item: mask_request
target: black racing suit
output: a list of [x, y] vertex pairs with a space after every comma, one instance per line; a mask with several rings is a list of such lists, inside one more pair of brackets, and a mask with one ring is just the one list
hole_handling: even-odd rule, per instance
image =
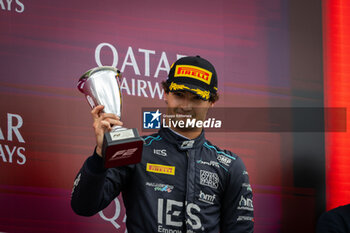
[[71, 205], [74, 211], [79, 215], [90, 216], [105, 208], [122, 192], [127, 217], [126, 224], [129, 233], [152, 232], [169, 232], [173, 233], [182, 232], [253, 232], [254, 221], [253, 215], [252, 191], [249, 181], [248, 174], [242, 161], [238, 156], [229, 151], [221, 150], [205, 139], [203, 131], [197, 139], [189, 140], [166, 128], [161, 128], [158, 133], [145, 137], [142, 160], [139, 164], [107, 169], [103, 168], [102, 158], [95, 153], [87, 159], [77, 176], [72, 194]]

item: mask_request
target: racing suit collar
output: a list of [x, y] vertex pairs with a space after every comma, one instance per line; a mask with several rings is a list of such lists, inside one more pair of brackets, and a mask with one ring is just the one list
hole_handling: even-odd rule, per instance
[[171, 132], [175, 134], [180, 136], [181, 137], [185, 140], [192, 140], [188, 138], [181, 134], [170, 128], [168, 128]]
[[197, 138], [190, 140], [192, 139], [187, 139], [183, 136], [172, 131], [171, 129], [162, 127], [159, 131], [160, 136], [167, 141], [172, 144], [176, 144], [179, 150], [186, 150], [201, 147], [205, 141], [204, 131], [203, 129], [201, 133]]

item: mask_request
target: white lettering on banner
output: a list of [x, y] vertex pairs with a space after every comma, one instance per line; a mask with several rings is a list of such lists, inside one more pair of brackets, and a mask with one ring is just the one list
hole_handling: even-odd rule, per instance
[[25, 148], [21, 147], [20, 146], [17, 150], [17, 154], [19, 158], [20, 157], [22, 159], [21, 163], [17, 158], [17, 163], [20, 165], [22, 165], [26, 163], [26, 158], [24, 154], [22, 152], [26, 151], [25, 150]]
[[[120, 226], [116, 221], [119, 217], [120, 216], [121, 208], [120, 203], [118, 198], [116, 198], [114, 199], [115, 205], [115, 215], [110, 218], [108, 218], [104, 215], [103, 210], [99, 212], [100, 217], [104, 220], [109, 222], [117, 229], [121, 228], [120, 227]], [[124, 215], [124, 217], [122, 221], [124, 224], [126, 221], [126, 215]], [[128, 231], [126, 230], [125, 230], [125, 233]]]
[[[22, 165], [26, 163], [26, 158], [24, 154], [22, 153], [26, 150], [25, 149], [24, 147], [18, 147], [18, 149], [15, 145], [12, 149], [7, 145], [4, 145], [5, 150], [3, 149], [3, 145], [0, 144], [0, 156], [2, 159], [2, 161], [6, 163], [6, 162], [13, 163], [13, 155], [17, 155], [19, 158], [16, 159], [17, 164]], [[6, 159], [8, 156], [8, 162], [7, 159]]]
[[[18, 141], [23, 143], [25, 142], [18, 129], [23, 125], [23, 120], [21, 116], [20, 115], [8, 113], [7, 115], [8, 117], [8, 136], [7, 140], [10, 141], [12, 141], [12, 132], [14, 132], [17, 137]], [[15, 127], [13, 124], [13, 118], [16, 118], [17, 120], [17, 124]]]
[[137, 51], [142, 52], [146, 53], [145, 54], [145, 76], [149, 77], [150, 75], [150, 54], [155, 54], [155, 51], [153, 50], [140, 49]]
[[0, 5], [2, 10], [6, 10], [5, 6], [3, 2], [3, 0], [0, 0]]
[[[170, 66], [166, 55], [165, 52], [162, 52], [161, 58], [158, 64], [155, 75], [153, 76], [156, 78], [158, 78], [159, 72], [161, 70], [165, 71], [168, 75], [169, 69], [170, 71]], [[164, 66], [161, 65], [164, 64]]]
[[139, 80], [141, 79], [137, 80], [138, 82], [138, 88], [139, 86], [138, 91], [138, 96], [141, 96], [140, 92], [141, 94], [141, 91], [146, 98], [147, 96], [147, 95], [144, 89], [148, 86], [147, 85], [145, 81], [143, 80]]
[[[128, 49], [127, 53], [124, 60], [123, 65], [121, 69], [121, 72], [124, 72], [126, 65], [132, 66], [134, 70], [134, 72], [136, 75], [140, 75], [140, 72], [137, 64], [136, 61], [132, 48], [132, 47], [129, 46]], [[131, 59], [131, 62], [128, 62], [129, 58]]]
[[[99, 43], [95, 50], [95, 60], [97, 65], [100, 66], [106, 65], [116, 67], [121, 67], [121, 72], [126, 71], [128, 76], [134, 75], [141, 77], [133, 78], [127, 78], [123, 77], [121, 81], [121, 89], [126, 91], [128, 95], [138, 96], [153, 99], [157, 97], [162, 100], [164, 92], [159, 82], [152, 82], [148, 80], [143, 80], [152, 75], [151, 65], [155, 66], [155, 64], [151, 64], [151, 58], [154, 59], [157, 54], [160, 54], [160, 58], [155, 69], [153, 77], [157, 79], [160, 75], [161, 71], [163, 71], [161, 75], [162, 81], [166, 79], [170, 68], [168, 57], [165, 51], [158, 53], [154, 50], [147, 49], [141, 48], [135, 49], [130, 46], [128, 48], [122, 64], [118, 64], [120, 56], [116, 47], [109, 43]], [[108, 47], [106, 49], [111, 51], [113, 59], [112, 59], [111, 63], [103, 64], [101, 61], [101, 52], [104, 47]], [[144, 72], [140, 71], [140, 66], [138, 65], [144, 63]], [[138, 56], [143, 56], [143, 62], [137, 60]], [[176, 59], [186, 56], [177, 54]], [[131, 75], [130, 72], [134, 72]]]
[[177, 60], [181, 58], [186, 57], [186, 55], [181, 55], [177, 54]]
[[[19, 130], [22, 127], [23, 123], [23, 118], [19, 115], [17, 114], [7, 113], [7, 136], [5, 139], [3, 132], [0, 127], [0, 140], [5, 140], [9, 142], [13, 142], [14, 140], [14, 135], [18, 142], [23, 143], [25, 143], [25, 141]], [[24, 155], [25, 149], [24, 147], [12, 146], [5, 144], [0, 144], [0, 162], [9, 163], [13, 163], [16, 161], [17, 164], [22, 165], [26, 163], [26, 156]]]
[[15, 4], [11, 4], [13, 3], [13, 0], [6, 0], [6, 4], [5, 6], [5, 2], [4, 0], [0, 0], [0, 6], [2, 10], [7, 11], [12, 11], [14, 9], [17, 13], [21, 13], [24, 12], [24, 8], [25, 8], [23, 3], [21, 1], [17, 0], [14, 1]]
[[118, 63], [118, 53], [115, 47], [112, 45], [108, 43], [100, 43], [95, 50], [95, 60], [98, 66], [103, 66], [101, 62], [100, 56], [101, 52], [101, 49], [106, 46], [111, 49], [113, 56], [113, 61], [111, 65], [113, 67], [117, 67]]
[[135, 79], [131, 79], [130, 83], [130, 79], [123, 77], [121, 82], [120, 87], [122, 91], [125, 90], [128, 95], [131, 95], [136, 96], [135, 89], [137, 89], [137, 96], [142, 96], [148, 98], [147, 90], [149, 93], [151, 98], [153, 99], [156, 97], [156, 93], [159, 98], [159, 99], [163, 99], [164, 91], [160, 85], [160, 83], [156, 82], [153, 86], [150, 81], [138, 80], [135, 83]]

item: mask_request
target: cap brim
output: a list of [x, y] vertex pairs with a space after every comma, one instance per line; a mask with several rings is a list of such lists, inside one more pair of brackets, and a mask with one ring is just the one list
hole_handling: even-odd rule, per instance
[[203, 100], [209, 100], [210, 95], [210, 91], [203, 89], [203, 88], [196, 85], [185, 83], [176, 82], [171, 82], [169, 86], [169, 88], [170, 92], [181, 91], [188, 91], [198, 96]]

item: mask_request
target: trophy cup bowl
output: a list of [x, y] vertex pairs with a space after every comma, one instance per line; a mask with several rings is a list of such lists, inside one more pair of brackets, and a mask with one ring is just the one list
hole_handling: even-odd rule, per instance
[[[81, 76], [78, 82], [78, 88], [85, 96], [92, 109], [98, 105], [104, 105], [104, 113], [115, 113], [121, 120], [122, 102], [122, 94], [121, 94], [119, 78], [121, 78], [120, 71], [113, 67], [106, 66], [98, 67], [89, 70]], [[111, 131], [104, 134], [102, 150], [102, 155], [104, 162], [104, 166], [107, 168], [139, 163], [141, 160], [144, 140], [140, 137], [136, 128], [131, 129], [127, 129], [120, 126], [113, 126]]]

